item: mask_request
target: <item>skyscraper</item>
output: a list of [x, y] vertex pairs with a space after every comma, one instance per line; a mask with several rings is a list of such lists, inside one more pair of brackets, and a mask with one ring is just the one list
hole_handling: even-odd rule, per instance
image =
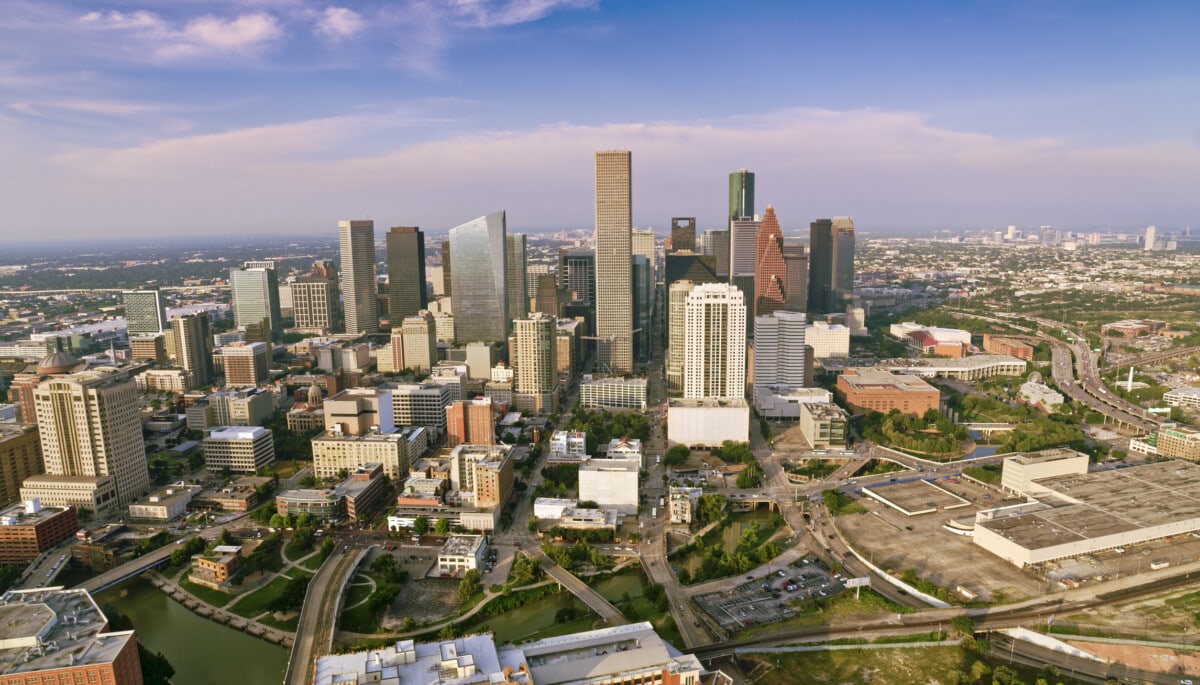
[[541, 313], [535, 313], [523, 318], [515, 319], [513, 332], [514, 346], [512, 357], [513, 371], [513, 400], [518, 410], [540, 413], [554, 412], [557, 387], [557, 318]]
[[740, 218], [750, 218], [754, 216], [754, 196], [755, 174], [744, 169], [729, 174], [729, 209], [728, 218], [730, 222]]
[[138, 394], [135, 382], [121, 373], [96, 370], [54, 378], [39, 385], [34, 392], [37, 420], [46, 474], [54, 476], [111, 477], [115, 480], [118, 505], [124, 506], [145, 493], [149, 487], [148, 469], [139, 410]]
[[806, 314], [787, 311], [776, 311], [772, 315], [755, 317], [753, 381], [756, 388], [766, 386], [784, 386], [797, 388], [805, 386], [806, 351], [805, 342]]
[[647, 258], [639, 253], [631, 256], [631, 293], [633, 305], [632, 313], [634, 326], [633, 349], [635, 357], [640, 361], [648, 360], [650, 353], [651, 319], [654, 287], [652, 274]]
[[682, 390], [686, 341], [686, 298], [697, 283], [690, 280], [677, 280], [669, 285], [668, 298], [667, 325], [668, 345], [666, 359], [665, 380], [669, 390]]
[[247, 262], [240, 268], [230, 269], [230, 275], [235, 323], [240, 326], [259, 323], [266, 319], [271, 332], [271, 337], [278, 342], [282, 336], [282, 318], [280, 307], [277, 277], [273, 262]]
[[1157, 230], [1156, 226], [1152, 225], [1147, 227], [1145, 231], [1144, 246], [1144, 251], [1153, 251], [1155, 248]]
[[671, 248], [673, 251], [684, 250], [696, 250], [696, 217], [673, 217], [671, 220]]
[[657, 254], [656, 237], [652, 229], [632, 229], [631, 234], [631, 254], [646, 256], [650, 274], [650, 283], [657, 282]]
[[713, 258], [716, 266], [715, 271], [717, 278], [727, 280], [730, 274], [730, 229], [709, 229], [704, 232], [702, 254]]
[[784, 282], [785, 310], [796, 312], [803, 312], [807, 310], [808, 304], [809, 269], [809, 260], [806, 248], [803, 244], [785, 238], [782, 249], [785, 272]]
[[[731, 221], [729, 244], [730, 253], [729, 282], [735, 286], [743, 293], [749, 310], [753, 311], [755, 299], [755, 268], [757, 244], [757, 238], [762, 222], [756, 218], [742, 218]], [[753, 330], [746, 330], [747, 334], [752, 334]]]
[[618, 150], [595, 152], [595, 235], [597, 368], [619, 375], [630, 374], [633, 369], [632, 333], [633, 326], [631, 292], [632, 221], [631, 210], [631, 152]]
[[213, 379], [212, 352], [212, 337], [208, 314], [204, 312], [175, 316], [171, 320], [175, 349], [176, 363], [190, 373], [193, 387], [201, 388], [211, 383]]
[[509, 327], [512, 319], [522, 318], [528, 314], [529, 295], [526, 252], [526, 234], [507, 234], [506, 239], [506, 280]]
[[754, 316], [767, 315], [784, 307], [785, 301], [785, 282], [786, 272], [782, 249], [783, 245], [783, 236], [772, 205], [767, 206], [756, 240], [754, 303]]
[[592, 250], [580, 249], [565, 249], [560, 252], [559, 271], [561, 287], [566, 291], [568, 300], [591, 305], [595, 304], [596, 273], [595, 268], [595, 254]]
[[302, 331], [321, 334], [335, 332], [341, 328], [340, 307], [336, 285], [333, 279], [311, 275], [298, 278], [291, 283], [293, 303], [293, 314], [296, 328]]
[[746, 369], [746, 307], [743, 294], [735, 287], [728, 284], [702, 284], [696, 286], [688, 293], [685, 304], [684, 398], [717, 398], [742, 399], [745, 395]]
[[346, 333], [352, 335], [376, 333], [379, 329], [378, 303], [376, 289], [377, 272], [375, 259], [374, 228], [372, 220], [341, 220], [338, 225], [339, 244], [341, 257], [341, 277]]
[[455, 268], [453, 306], [457, 339], [466, 342], [505, 342], [510, 322], [508, 315], [506, 256], [506, 212], [500, 211], [472, 220], [450, 230], [450, 249]]
[[128, 290], [122, 292], [122, 302], [125, 309], [125, 317], [129, 336], [160, 334], [169, 325], [165, 313], [165, 305], [160, 291], [156, 287], [138, 290]]
[[808, 310], [812, 313], [838, 313], [852, 297], [853, 284], [855, 240], [854, 225], [851, 217], [837, 217], [832, 220], [820, 219], [810, 223], [810, 244]]
[[388, 276], [389, 318], [394, 324], [404, 317], [411, 316], [427, 307], [424, 234], [418, 227], [392, 227], [386, 237], [386, 249]]
[[445, 297], [452, 297], [452, 275], [451, 252], [450, 241], [446, 240], [441, 243], [441, 253], [443, 273], [443, 289]]

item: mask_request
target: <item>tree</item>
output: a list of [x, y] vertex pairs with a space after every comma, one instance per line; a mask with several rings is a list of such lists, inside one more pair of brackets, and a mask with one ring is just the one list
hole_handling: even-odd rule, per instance
[[278, 529], [287, 527], [287, 519], [283, 515], [276, 513], [270, 517], [269, 522], [270, 527]]
[[962, 636], [970, 636], [974, 634], [974, 623], [972, 619], [964, 615], [954, 617], [950, 622], [952, 627]]
[[441, 535], [447, 535], [450, 530], [450, 521], [446, 518], [439, 518], [436, 522], [434, 528], [436, 534]]
[[481, 576], [478, 570], [472, 569], [466, 572], [460, 582], [458, 589], [458, 597], [460, 604], [466, 603], [477, 593], [482, 589]]
[[413, 528], [413, 533], [418, 536], [423, 536], [428, 532], [429, 528], [428, 518], [424, 516], [419, 516], [414, 519]]
[[724, 495], [716, 494], [705, 494], [700, 497], [697, 509], [697, 520], [701, 523], [707, 523], [719, 520], [723, 517], [727, 505], [727, 501]]
[[302, 606], [310, 580], [308, 576], [288, 580], [281, 594], [270, 602], [267, 608], [272, 611], [279, 612], [285, 612], [298, 609]]
[[676, 445], [668, 449], [663, 458], [663, 463], [669, 466], [673, 466], [685, 463], [690, 455], [690, 451], [688, 447], [684, 445]]

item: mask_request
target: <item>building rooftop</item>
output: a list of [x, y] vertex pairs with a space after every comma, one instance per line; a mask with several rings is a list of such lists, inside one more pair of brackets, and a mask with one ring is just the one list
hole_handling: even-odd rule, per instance
[[[503, 682], [503, 670], [491, 635], [474, 635], [443, 642], [417, 643], [411, 640], [399, 641], [386, 648], [346, 654], [319, 657], [316, 661], [315, 685], [357, 685], [361, 682], [378, 682], [404, 684], [437, 683], [441, 685], [456, 685], [468, 683]], [[528, 679], [515, 674], [514, 681], [529, 683]]]
[[201, 487], [196, 485], [189, 485], [183, 482], [178, 482], [155, 491], [131, 503], [131, 505], [142, 505], [155, 504], [166, 505], [174, 501], [182, 499], [190, 499], [201, 490]]
[[671, 398], [668, 402], [668, 408], [737, 408], [748, 407], [746, 400], [739, 398]]
[[920, 377], [904, 374], [898, 374], [884, 368], [847, 368], [839, 378], [839, 382], [843, 382], [850, 387], [861, 390], [886, 389], [906, 391], [929, 391], [935, 389]]
[[522, 656], [535, 683], [568, 683], [597, 680], [621, 682], [623, 674], [640, 674], [652, 669], [661, 669], [671, 673], [703, 669], [696, 656], [680, 653], [656, 634], [649, 622], [638, 623], [543, 639], [517, 647], [506, 647], [501, 650], [501, 660], [507, 665], [517, 652]]
[[1200, 398], [1200, 387], [1189, 387], [1185, 386], [1169, 391], [1164, 394], [1164, 399], [1171, 398], [1181, 398], [1185, 397], [1196, 398]]
[[643, 378], [608, 377], [606, 378], [601, 378], [583, 382], [582, 385], [614, 385], [637, 386], [644, 386], [648, 383], [647, 379]]
[[484, 536], [478, 535], [451, 535], [442, 546], [440, 553], [444, 555], [467, 556], [474, 556], [479, 548], [484, 545], [485, 540]]
[[927, 370], [961, 370], [980, 369], [999, 364], [1014, 364], [1025, 366], [1027, 361], [1009, 355], [989, 354], [979, 354], [956, 358], [928, 358], [881, 360], [876, 366], [880, 368], [898, 370], [916, 369]]
[[0, 526], [10, 526], [14, 525], [25, 526], [37, 525], [67, 511], [67, 508], [57, 507], [41, 507], [40, 502], [35, 505], [30, 504], [36, 500], [29, 502], [18, 502], [0, 510]]
[[270, 431], [262, 427], [248, 427], [225, 426], [213, 428], [205, 440], [254, 440], [259, 438], [264, 435], [270, 435]]
[[1051, 462], [1067, 459], [1074, 459], [1087, 456], [1073, 450], [1064, 448], [1053, 448], [1035, 452], [1023, 453], [1008, 457], [1004, 460], [1014, 462], [1022, 465], [1026, 465]]
[[106, 633], [108, 621], [91, 596], [83, 589], [69, 590], [57, 587], [7, 591], [0, 600], [0, 673], [6, 675], [108, 663], [113, 661], [130, 640], [135, 639], [133, 631]]

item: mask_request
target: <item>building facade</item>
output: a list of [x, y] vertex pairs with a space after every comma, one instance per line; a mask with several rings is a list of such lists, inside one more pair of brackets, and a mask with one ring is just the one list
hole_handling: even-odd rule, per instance
[[746, 307], [742, 292], [735, 287], [725, 284], [702, 284], [695, 287], [688, 293], [685, 308], [684, 398], [741, 398], [745, 397], [746, 371]]
[[505, 340], [509, 326], [507, 284], [507, 248], [506, 213], [500, 210], [450, 229], [450, 244], [455, 273], [453, 301], [456, 339], [466, 341], [500, 342]]
[[374, 237], [374, 224], [372, 220], [341, 220], [338, 225], [339, 247], [341, 258], [341, 280], [346, 333], [352, 335], [375, 333], [379, 330], [378, 301], [376, 291], [377, 271], [376, 267]]
[[219, 472], [227, 468], [234, 473], [253, 473], [272, 464], [275, 460], [274, 444], [271, 431], [261, 427], [221, 427], [210, 432], [203, 441], [206, 464], [210, 471]]
[[631, 152], [614, 150], [595, 153], [595, 246], [597, 367], [618, 375], [629, 375], [633, 369], [633, 311], [631, 297], [632, 220], [631, 209]]
[[389, 316], [393, 322], [401, 318], [414, 315], [428, 307], [425, 262], [424, 233], [417, 227], [405, 227], [399, 226], [391, 228], [386, 237], [386, 249], [388, 276]]

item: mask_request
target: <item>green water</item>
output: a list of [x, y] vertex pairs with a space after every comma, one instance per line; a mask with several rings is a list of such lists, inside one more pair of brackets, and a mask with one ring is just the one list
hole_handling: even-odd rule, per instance
[[214, 683], [232, 681], [268, 685], [282, 682], [289, 654], [283, 648], [196, 615], [143, 580], [134, 579], [95, 595], [100, 606], [112, 606], [130, 618], [142, 644], [151, 651], [163, 653], [175, 669], [176, 675], [172, 679], [173, 685], [210, 685]]
[[[595, 617], [590, 615], [587, 619], [569, 624], [555, 624], [555, 615], [559, 610], [570, 607], [582, 612], [589, 612], [587, 606], [568, 592], [562, 592], [532, 601], [512, 610], [470, 626], [470, 632], [482, 632], [491, 631], [494, 635], [497, 644], [526, 641], [535, 636], [546, 637], [548, 632], [559, 632], [552, 629], [562, 626], [569, 627], [560, 632], [573, 632], [590, 629]], [[586, 627], [577, 627], [584, 623]]]
[[[774, 514], [763, 507], [753, 511], [736, 514], [729, 525], [721, 531], [719, 538], [725, 551], [733, 552], [737, 547], [741, 537], [745, 530], [756, 524], [761, 524], [768, 521]], [[673, 560], [672, 564], [677, 568], [685, 568], [691, 573], [696, 571], [701, 565], [703, 558], [699, 552], [692, 552], [681, 560]], [[707, 537], [705, 544], [710, 546], [715, 541], [711, 537]]]
[[621, 601], [626, 592], [631, 598], [641, 597], [648, 582], [640, 570], [636, 572], [626, 572], [591, 583], [593, 588], [608, 601], [615, 604]]

